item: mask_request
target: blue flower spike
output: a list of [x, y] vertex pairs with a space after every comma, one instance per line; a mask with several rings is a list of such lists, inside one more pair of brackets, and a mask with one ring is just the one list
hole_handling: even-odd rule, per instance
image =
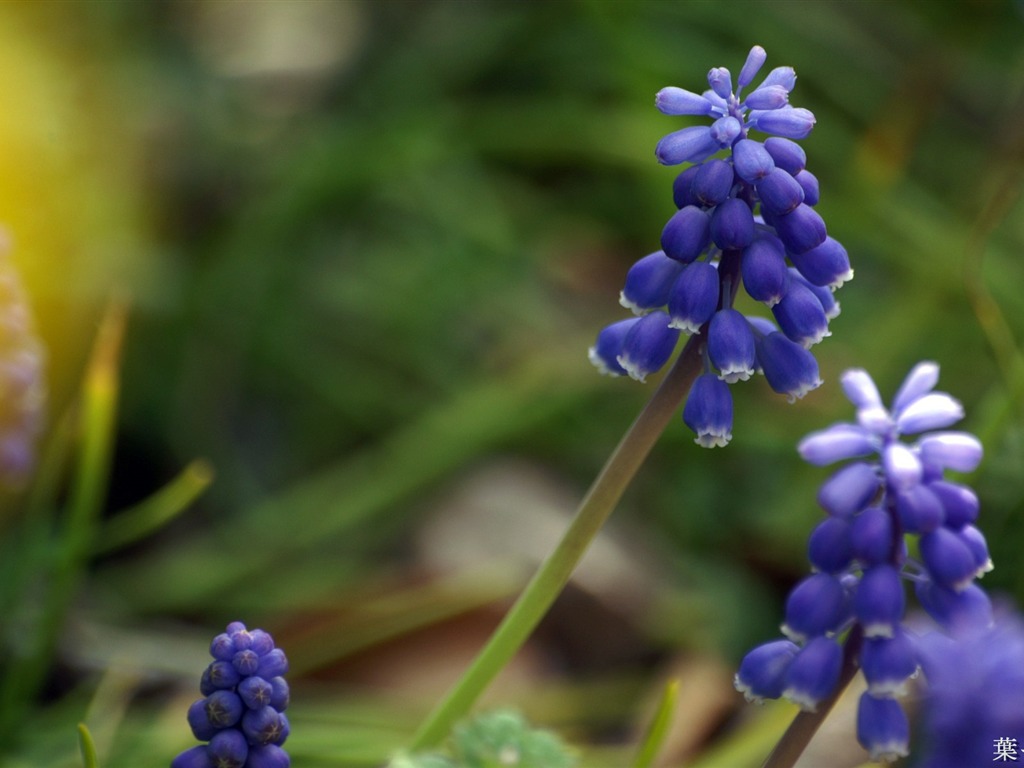
[[284, 711], [289, 703], [289, 687], [283, 676], [288, 670], [288, 661], [283, 651], [276, 647], [270, 634], [260, 629], [249, 630], [240, 622], [231, 622], [225, 631], [214, 638], [210, 647], [212, 661], [202, 675], [200, 689], [203, 697], [193, 702], [186, 715], [195, 739], [207, 743], [184, 751], [172, 761], [171, 768], [290, 768], [290, 759], [282, 745], [289, 735], [290, 727]]
[[[797, 77], [792, 67], [776, 67], [755, 84], [768, 56], [761, 46], [753, 46], [737, 76], [722, 66], [710, 69], [704, 92], [669, 86], [656, 93], [655, 106], [663, 115], [705, 119], [709, 124], [685, 126], [660, 139], [654, 154], [662, 165], [688, 165], [673, 180], [673, 199], [677, 209], [665, 224], [660, 237], [661, 251], [643, 257], [629, 271], [619, 300], [645, 323], [628, 327], [633, 342], [626, 342], [626, 325], [612, 324], [600, 333], [589, 358], [602, 373], [630, 376], [641, 381], [664, 366], [671, 356], [668, 337], [655, 327], [667, 312], [668, 326], [698, 338], [705, 372], [731, 385], [762, 371], [770, 387], [793, 402], [822, 384], [816, 359], [807, 349], [830, 335], [829, 323], [840, 313], [832, 292], [854, 276], [845, 248], [827, 233], [824, 221], [815, 208], [819, 199], [819, 181], [806, 167], [806, 153], [795, 141], [807, 137], [816, 122], [812, 112], [789, 104]], [[707, 401], [684, 410], [684, 422], [696, 432], [695, 442], [704, 447], [722, 446], [728, 442], [716, 421], [716, 432], [708, 432]], [[755, 301], [761, 303], [774, 319], [741, 315], [733, 306], [741, 287]], [[689, 397], [706, 398], [716, 386], [693, 386]]]
[[[804, 437], [797, 449], [807, 462], [820, 466], [847, 461], [822, 484], [817, 500], [828, 516], [811, 533], [807, 553], [814, 573], [795, 586], [787, 602], [783, 633], [799, 650], [795, 653], [769, 655], [756, 649], [742, 663], [735, 686], [746, 695], [756, 680], [763, 699], [775, 692], [810, 710], [835, 692], [841, 661], [838, 640], [844, 633], [857, 631], [856, 660], [868, 686], [858, 704], [857, 739], [875, 760], [889, 761], [908, 755], [909, 724], [898, 700], [923, 663], [921, 638], [904, 624], [908, 581], [921, 606], [943, 630], [955, 634], [992, 632], [993, 603], [974, 581], [992, 568], [987, 542], [975, 524], [979, 510], [978, 498], [969, 487], [944, 478], [945, 470], [972, 471], [982, 456], [982, 445], [972, 434], [948, 430], [965, 415], [961, 404], [947, 393], [935, 391], [940, 368], [928, 361], [913, 367], [888, 409], [868, 372], [855, 368], [840, 377], [843, 391], [856, 408], [855, 423], [838, 423]], [[907, 538], [917, 538], [916, 557], [910, 557]], [[785, 680], [782, 690], [763, 681], [781, 677]], [[933, 765], [969, 765], [970, 760], [954, 760]], [[1024, 725], [1019, 688], [1014, 699]], [[942, 655], [942, 645], [933, 642], [935, 658]], [[1024, 653], [1024, 636], [1017, 637]]]

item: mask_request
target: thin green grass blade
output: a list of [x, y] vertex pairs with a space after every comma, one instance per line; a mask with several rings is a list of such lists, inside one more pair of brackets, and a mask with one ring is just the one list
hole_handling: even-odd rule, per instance
[[79, 744], [84, 764], [84, 768], [99, 768], [99, 764], [95, 746], [92, 736], [87, 726], [80, 722], [77, 727], [79, 736]]
[[679, 680], [670, 680], [666, 686], [659, 701], [658, 706], [635, 759], [632, 768], [651, 768], [668, 734], [678, 699], [679, 685]]

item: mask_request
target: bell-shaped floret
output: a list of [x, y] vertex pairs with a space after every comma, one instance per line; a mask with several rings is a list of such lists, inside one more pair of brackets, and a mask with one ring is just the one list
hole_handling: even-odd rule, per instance
[[853, 555], [863, 566], [868, 567], [891, 562], [893, 555], [893, 520], [888, 511], [879, 507], [868, 507], [852, 519], [850, 535]]
[[708, 245], [711, 237], [710, 220], [709, 215], [694, 204], [680, 209], [667, 221], [661, 235], [661, 246], [666, 255], [684, 263], [690, 263], [699, 256]]
[[870, 692], [876, 696], [896, 696], [905, 694], [907, 681], [916, 673], [918, 666], [914, 644], [904, 630], [898, 628], [892, 637], [866, 638], [860, 650], [860, 665]]
[[710, 127], [706, 126], [691, 126], [674, 132], [667, 135], [658, 142], [655, 152], [657, 160], [664, 165], [675, 165], [685, 162], [699, 162], [718, 151], [719, 147]]
[[794, 177], [803, 189], [804, 193], [804, 202], [812, 207], [819, 202], [819, 185], [817, 177], [809, 171], [805, 169], [794, 176]]
[[731, 73], [727, 68], [721, 67], [715, 67], [710, 70], [708, 74], [708, 83], [712, 90], [722, 99], [728, 99], [732, 93], [732, 86]]
[[754, 186], [761, 203], [761, 211], [775, 217], [781, 217], [795, 210], [804, 201], [804, 192], [799, 183], [786, 171], [777, 167], [762, 178]]
[[763, 302], [769, 307], [776, 305], [783, 298], [789, 279], [782, 243], [774, 236], [763, 232], [756, 233], [754, 239], [743, 251], [741, 259], [741, 275], [744, 287], [749, 295], [757, 301]]
[[666, 306], [672, 286], [684, 267], [682, 263], [665, 255], [664, 251], [657, 251], [638, 260], [630, 269], [627, 274], [624, 288], [620, 295], [620, 303], [638, 315], [647, 310]]
[[710, 129], [711, 136], [718, 146], [717, 149], [725, 149], [729, 148], [742, 132], [743, 128], [742, 124], [735, 117], [729, 116], [725, 116], [715, 121], [712, 125]]
[[755, 183], [769, 174], [775, 167], [774, 161], [762, 143], [749, 139], [742, 139], [733, 146], [733, 163], [736, 175], [748, 183]]
[[929, 467], [940, 470], [949, 469], [960, 472], [970, 472], [976, 469], [982, 458], [983, 450], [981, 443], [974, 435], [962, 432], [942, 432], [927, 435], [921, 438], [917, 444], [920, 457], [923, 463]]
[[670, 357], [675, 347], [679, 334], [678, 330], [669, 326], [669, 318], [664, 312], [659, 310], [638, 319], [624, 339], [622, 352], [617, 359], [618, 364], [634, 379], [644, 381], [647, 375], [661, 369]]
[[820, 302], [811, 290], [796, 280], [790, 282], [782, 299], [772, 308], [772, 312], [781, 330], [788, 338], [806, 348], [816, 344], [829, 335], [828, 319]]
[[782, 694], [786, 672], [792, 660], [800, 650], [792, 641], [779, 639], [759, 646], [751, 650], [742, 660], [734, 679], [735, 688], [742, 693], [748, 701], [760, 703], [767, 699], [778, 699]]
[[819, 466], [824, 466], [837, 461], [869, 455], [875, 451], [875, 444], [872, 435], [861, 427], [846, 423], [839, 423], [825, 429], [812, 432], [801, 440], [797, 448], [800, 455], [806, 462]]
[[748, 205], [742, 200], [738, 198], [729, 198], [716, 207], [711, 215], [710, 230], [712, 240], [721, 250], [741, 250], [748, 246], [753, 240], [755, 227], [753, 215]]
[[732, 165], [721, 159], [710, 159], [700, 165], [692, 180], [690, 192], [699, 205], [710, 207], [718, 205], [727, 199], [734, 183], [734, 173]]
[[804, 711], [814, 712], [819, 704], [833, 693], [838, 682], [842, 666], [842, 649], [834, 639], [823, 636], [818, 636], [809, 641], [792, 660], [785, 675], [783, 696], [800, 707]]
[[246, 768], [290, 768], [290, 759], [287, 753], [279, 746], [272, 744], [267, 745], [252, 747], [249, 752], [248, 760], [246, 764]]
[[806, 167], [806, 153], [800, 145], [789, 139], [780, 137], [769, 137], [764, 141], [764, 146], [773, 159], [775, 165], [795, 177], [801, 171]]
[[705, 261], [690, 263], [677, 278], [669, 294], [668, 307], [671, 327], [691, 333], [699, 333], [701, 327], [710, 320], [718, 306], [720, 290], [719, 275], [717, 269]]
[[802, 580], [790, 593], [787, 599], [785, 610], [785, 618], [782, 628], [783, 633], [792, 640], [802, 642], [809, 638], [837, 631], [849, 616], [849, 607], [846, 593], [840, 581], [832, 575], [825, 573], [815, 573]]
[[759, 45], [755, 45], [751, 49], [739, 74], [737, 80], [737, 88], [741, 89], [750, 84], [763, 65], [767, 58], [767, 54], [764, 48]]
[[624, 341], [629, 332], [640, 318], [629, 318], [614, 323], [601, 330], [594, 345], [588, 349], [588, 357], [591, 363], [604, 375], [618, 376], [626, 375], [626, 371], [618, 362], [617, 358], [622, 354]]
[[817, 496], [818, 503], [831, 515], [842, 517], [849, 517], [867, 507], [878, 492], [881, 483], [875, 466], [862, 462], [855, 462], [840, 468], [820, 487]]
[[967, 525], [954, 533], [968, 546], [971, 551], [976, 565], [975, 578], [980, 577], [994, 568], [989, 552], [986, 539], [981, 531], [973, 525]]
[[827, 236], [826, 226], [820, 215], [808, 205], [802, 203], [787, 214], [773, 217], [772, 223], [779, 237], [785, 245], [788, 253], [798, 256], [822, 244]]
[[897, 491], [896, 495], [896, 508], [902, 529], [907, 533], [922, 534], [932, 531], [944, 523], [945, 517], [943, 505], [934, 492], [927, 485], [917, 484], [905, 490]]
[[213, 764], [209, 755], [206, 745], [201, 745], [190, 748], [179, 754], [172, 760], [170, 768], [214, 768]]
[[731, 432], [733, 421], [733, 403], [728, 385], [713, 374], [708, 373], [697, 377], [692, 386], [686, 401], [683, 412], [684, 423], [696, 434], [695, 442], [702, 447], [718, 447], [727, 445], [732, 436]]
[[822, 381], [819, 376], [817, 361], [810, 352], [789, 339], [782, 332], [772, 332], [759, 339], [756, 344], [757, 360], [771, 388], [777, 393], [786, 395], [791, 403], [821, 385]]
[[719, 378], [728, 383], [747, 380], [754, 374], [756, 362], [754, 333], [750, 325], [742, 314], [734, 309], [725, 309], [715, 313], [710, 322], [708, 333], [708, 354], [712, 363], [718, 370]]
[[902, 434], [912, 434], [944, 428], [950, 426], [963, 418], [964, 410], [960, 402], [946, 393], [933, 392], [915, 399], [893, 414], [897, 427]]
[[914, 585], [918, 600], [927, 613], [948, 631], [964, 627], [985, 627], [991, 625], [993, 620], [993, 608], [990, 598], [977, 584], [971, 583], [961, 591], [956, 591], [929, 580], [923, 580]]
[[972, 489], [964, 485], [944, 480], [937, 480], [926, 484], [930, 491], [939, 499], [944, 511], [944, 525], [954, 530], [959, 529], [966, 525], [973, 523], [978, 517], [980, 506], [978, 498]]
[[923, 469], [918, 455], [906, 445], [900, 442], [892, 442], [884, 447], [881, 454], [882, 464], [888, 484], [897, 491], [906, 491], [919, 483], [922, 479]]
[[708, 115], [712, 113], [713, 104], [703, 96], [678, 87], [667, 87], [660, 90], [656, 95], [655, 104], [656, 108], [664, 114], [672, 116], [693, 115]]
[[836, 517], [827, 517], [816, 526], [809, 536], [808, 545], [808, 558], [814, 569], [829, 574], [837, 574], [843, 571], [850, 565], [852, 558], [851, 526], [847, 520]]
[[213, 764], [217, 768], [241, 768], [245, 766], [249, 750], [246, 738], [239, 730], [231, 728], [218, 732], [210, 741], [207, 748]]
[[926, 361], [917, 364], [904, 379], [893, 400], [892, 411], [895, 414], [902, 412], [908, 405], [934, 389], [938, 381], [939, 375], [939, 367], [935, 362]]
[[742, 102], [745, 107], [752, 110], [769, 110], [780, 109], [788, 104], [789, 91], [780, 85], [762, 85], [750, 93]]
[[264, 745], [283, 741], [284, 724], [281, 719], [281, 714], [268, 705], [257, 709], [249, 709], [242, 718], [242, 731], [250, 744], [257, 745]]
[[865, 637], [892, 637], [899, 626], [905, 610], [905, 594], [900, 574], [894, 566], [887, 564], [878, 564], [865, 570], [854, 594], [853, 601], [853, 609], [858, 621], [862, 626]]
[[857, 740], [870, 755], [872, 760], [882, 762], [892, 762], [909, 754], [909, 722], [899, 702], [891, 698], [877, 698], [868, 691], [862, 694], [858, 704], [857, 725]]
[[814, 285], [836, 289], [852, 278], [853, 274], [846, 250], [839, 242], [826, 235], [824, 242], [802, 254], [789, 253], [789, 257], [794, 266], [807, 281]]
[[699, 165], [691, 165], [677, 175], [673, 182], [673, 200], [678, 210], [690, 205], [698, 206], [698, 202], [691, 190], [693, 180], [700, 167]]
[[816, 121], [813, 113], [804, 108], [797, 108], [787, 105], [777, 109], [765, 110], [752, 110], [748, 116], [748, 121], [755, 129], [774, 135], [794, 139], [801, 139], [809, 135]]
[[970, 586], [978, 570], [978, 564], [971, 549], [965, 541], [954, 532], [944, 527], [940, 527], [920, 537], [919, 544], [921, 559], [931, 578], [938, 585], [960, 592]]

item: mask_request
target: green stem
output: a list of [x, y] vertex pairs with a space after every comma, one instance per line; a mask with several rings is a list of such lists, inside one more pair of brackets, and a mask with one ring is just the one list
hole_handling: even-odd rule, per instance
[[862, 633], [858, 623], [851, 631], [844, 645], [843, 664], [839, 680], [832, 695], [818, 705], [815, 712], [799, 712], [763, 764], [761, 768], [792, 768], [804, 751], [810, 741], [858, 670], [857, 660], [862, 642]]
[[551, 555], [546, 559], [463, 676], [431, 713], [415, 736], [411, 748], [415, 751], [435, 746], [448, 734], [455, 722], [466, 714], [483, 691], [522, 646], [566, 584], [591, 542], [599, 531], [684, 399], [693, 381], [701, 370], [700, 346], [703, 336], [690, 339], [675, 363], [643, 410], [623, 437], [580, 504], [570, 525]]

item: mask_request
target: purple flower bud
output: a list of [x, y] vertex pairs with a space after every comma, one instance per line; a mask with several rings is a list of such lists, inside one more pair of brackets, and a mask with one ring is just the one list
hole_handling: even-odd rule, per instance
[[939, 366], [932, 362], [921, 362], [915, 366], [904, 380], [893, 399], [892, 413], [899, 413], [911, 403], [934, 389], [939, 377]]
[[274, 648], [274, 642], [272, 636], [262, 629], [256, 629], [251, 632], [252, 640], [251, 649], [259, 655], [262, 656], [266, 654]]
[[804, 202], [812, 207], [819, 202], [819, 184], [817, 178], [810, 172], [805, 169], [794, 176], [804, 191]]
[[938, 480], [928, 483], [927, 487], [939, 500], [944, 510], [945, 526], [955, 530], [972, 523], [977, 519], [980, 506], [977, 495], [967, 486], [943, 480]]
[[751, 82], [765, 62], [767, 57], [765, 49], [759, 45], [755, 45], [751, 49], [739, 74], [737, 81], [738, 88], [742, 89]]
[[638, 319], [635, 325], [628, 332], [623, 343], [623, 350], [617, 359], [618, 364], [633, 378], [642, 382], [648, 374], [658, 371], [667, 362], [675, 347], [679, 333], [677, 329], [668, 327], [669, 319], [665, 312], [658, 310]]
[[817, 525], [810, 535], [808, 542], [808, 557], [811, 564], [816, 570], [830, 574], [838, 574], [850, 565], [853, 555], [850, 523], [844, 519], [836, 517], [828, 517]]
[[831, 320], [839, 316], [841, 309], [839, 302], [835, 300], [833, 292], [828, 287], [817, 286], [810, 283], [793, 268], [789, 268], [789, 272], [791, 279], [798, 281], [812, 292], [818, 300], [821, 305], [827, 319]]
[[959, 401], [944, 393], [929, 393], [914, 400], [894, 414], [897, 427], [902, 434], [913, 434], [947, 427], [962, 419], [964, 415], [963, 408]]
[[627, 374], [616, 359], [622, 354], [624, 341], [630, 330], [640, 320], [636, 318], [629, 318], [612, 324], [606, 327], [599, 332], [595, 345], [588, 350], [588, 357], [591, 363], [604, 375], [619, 376]]
[[716, 245], [723, 250], [741, 250], [747, 247], [753, 240], [755, 226], [752, 212], [747, 204], [739, 198], [729, 198], [717, 206], [712, 213], [710, 225], [711, 238]]
[[224, 689], [229, 689], [238, 684], [240, 677], [239, 673], [230, 662], [218, 660], [208, 665], [207, 669], [204, 673], [203, 679], [211, 687], [210, 694], [213, 690]]
[[256, 674], [264, 679], [268, 679], [286, 674], [289, 668], [288, 660], [283, 650], [279, 648], [274, 648], [260, 658]]
[[819, 489], [817, 499], [822, 508], [831, 515], [842, 517], [849, 517], [867, 507], [878, 492], [880, 485], [877, 469], [873, 466], [863, 462], [856, 462], [845, 466], [835, 472]]
[[902, 528], [905, 532], [917, 534], [927, 533], [934, 530], [943, 523], [945, 518], [944, 509], [939, 498], [932, 491], [928, 486], [919, 484], [896, 493], [896, 507]]
[[792, 91], [795, 86], [797, 77], [793, 68], [789, 66], [781, 66], [773, 69], [766, 77], [759, 87], [775, 85], [780, 85], [788, 91]]
[[745, 317], [735, 309], [725, 309], [715, 313], [710, 322], [708, 333], [708, 355], [712, 363], [718, 370], [718, 377], [728, 383], [747, 380], [754, 374], [756, 362], [754, 333]]
[[761, 703], [767, 699], [778, 699], [782, 694], [785, 676], [791, 662], [800, 649], [792, 641], [779, 639], [756, 647], [744, 656], [734, 679], [734, 684], [737, 690], [744, 694], [747, 701]]
[[662, 231], [661, 244], [663, 251], [670, 257], [685, 263], [692, 262], [709, 244], [711, 235], [710, 216], [696, 206], [687, 206], [678, 210], [669, 220]]
[[697, 172], [701, 166], [697, 165], [691, 165], [677, 175], [673, 182], [673, 198], [677, 209], [692, 205], [698, 205], [697, 199], [692, 195], [691, 190], [692, 182]]
[[991, 624], [993, 620], [993, 611], [991, 601], [986, 593], [977, 584], [971, 583], [964, 589], [958, 592], [930, 581], [922, 581], [917, 584], [915, 588], [919, 602], [928, 614], [946, 629], [954, 629], [961, 627], [979, 626], [983, 627]]
[[655, 154], [659, 162], [664, 165], [675, 165], [685, 162], [700, 162], [718, 150], [719, 146], [713, 137], [711, 128], [706, 126], [691, 126], [671, 133], [661, 139], [656, 146]]
[[692, 115], [710, 115], [713, 107], [711, 102], [703, 96], [678, 87], [667, 87], [662, 89], [656, 94], [655, 105], [658, 110], [667, 115], [673, 116]]
[[244, 768], [249, 750], [246, 740], [241, 731], [234, 729], [226, 729], [216, 734], [210, 741], [208, 747], [208, 754], [216, 768]]
[[763, 85], [750, 93], [743, 102], [746, 107], [753, 110], [773, 110], [781, 108], [788, 104], [789, 91], [780, 85]]
[[768, 383], [775, 392], [786, 395], [791, 403], [821, 385], [822, 381], [819, 376], [817, 361], [810, 352], [790, 340], [782, 332], [773, 332], [758, 340], [755, 347], [758, 361]]
[[205, 745], [199, 745], [191, 748], [181, 753], [172, 760], [171, 764], [171, 768], [214, 768]]
[[815, 573], [802, 580], [790, 593], [787, 599], [785, 610], [785, 619], [782, 630], [785, 635], [796, 642], [802, 642], [808, 638], [837, 631], [850, 615], [846, 593], [838, 579], [826, 573]]
[[669, 296], [668, 307], [671, 327], [691, 333], [699, 333], [701, 327], [712, 318], [719, 303], [719, 277], [717, 269], [706, 262], [694, 262], [686, 267], [675, 282]]
[[891, 638], [865, 638], [860, 654], [860, 666], [868, 685], [868, 691], [875, 696], [895, 696], [905, 694], [907, 680], [916, 673], [918, 667], [914, 645], [904, 630], [898, 629]]
[[882, 452], [882, 463], [888, 483], [897, 491], [906, 491], [921, 481], [922, 475], [922, 466], [916, 454], [904, 444], [895, 442], [885, 446]]
[[627, 274], [624, 288], [620, 295], [620, 303], [638, 315], [645, 310], [666, 306], [671, 287], [683, 269], [683, 264], [666, 256], [663, 251], [657, 251], [638, 260], [630, 269]]
[[779, 237], [786, 246], [787, 251], [798, 256], [820, 245], [825, 241], [827, 234], [824, 222], [814, 209], [802, 202], [793, 210], [789, 214], [773, 217], [773, 225]]
[[801, 139], [809, 135], [815, 123], [815, 117], [809, 110], [802, 108], [795, 108], [787, 105], [782, 108], [762, 111], [754, 110], [749, 113], [748, 120], [751, 126], [763, 132], [792, 139]]
[[196, 739], [203, 741], [208, 741], [221, 727], [212, 723], [207, 713], [207, 700], [204, 698], [195, 701], [191, 704], [187, 712], [187, 721]]
[[684, 423], [697, 435], [695, 442], [699, 445], [706, 448], [724, 446], [730, 441], [733, 416], [732, 400], [728, 385], [713, 374], [703, 374], [694, 381], [686, 401], [683, 412]]
[[854, 594], [853, 601], [853, 609], [866, 637], [892, 637], [901, 622], [905, 608], [905, 596], [901, 578], [896, 568], [888, 564], [878, 564], [865, 570]]
[[972, 525], [967, 525], [955, 533], [968, 547], [972, 553], [976, 567], [975, 578], [980, 577], [994, 568], [990, 557], [986, 539], [980, 530]]
[[811, 290], [796, 281], [791, 281], [782, 299], [772, 308], [772, 312], [781, 330], [788, 338], [806, 348], [812, 346], [831, 334], [828, 328], [828, 319], [821, 304]]
[[272, 684], [264, 678], [257, 676], [250, 676], [241, 681], [238, 685], [237, 691], [243, 703], [250, 709], [258, 709], [271, 704], [273, 691]]
[[711, 69], [708, 74], [708, 83], [712, 90], [722, 99], [728, 99], [732, 93], [732, 86], [731, 75], [728, 69], [723, 67], [717, 67]]
[[795, 210], [804, 201], [804, 192], [799, 183], [786, 171], [777, 167], [755, 183], [755, 189], [761, 202], [761, 210], [775, 216], [784, 216]]
[[736, 175], [749, 183], [755, 183], [769, 174], [775, 167], [774, 161], [761, 142], [748, 139], [742, 139], [733, 146], [733, 163]]
[[980, 441], [971, 434], [960, 432], [942, 432], [928, 435], [920, 439], [917, 444], [922, 462], [929, 466], [963, 472], [969, 472], [976, 469], [981, 460], [983, 451]]
[[797, 449], [802, 458], [809, 463], [819, 466], [823, 466], [841, 460], [869, 455], [874, 452], [875, 447], [872, 435], [860, 427], [851, 424], [839, 423], [828, 428], [811, 433], [801, 440]]
[[811, 283], [818, 286], [825, 286], [835, 289], [852, 279], [854, 273], [850, 266], [848, 255], [844, 247], [837, 241], [827, 235], [823, 243], [802, 254], [790, 254], [790, 259], [801, 275]]
[[944, 527], [940, 527], [920, 537], [919, 546], [922, 561], [933, 581], [938, 585], [960, 592], [970, 586], [978, 569], [974, 554], [966, 542], [954, 532]]
[[278, 676], [270, 679], [272, 690], [270, 705], [275, 709], [282, 712], [287, 709], [290, 703], [290, 689], [286, 680], [282, 677]]
[[771, 156], [778, 167], [795, 177], [806, 166], [806, 155], [802, 147], [789, 139], [777, 137], [770, 137], [764, 141], [765, 148]]
[[740, 122], [735, 118], [731, 116], [725, 116], [715, 121], [710, 128], [711, 137], [716, 143], [720, 149], [728, 148], [742, 133], [743, 128]]
[[741, 274], [744, 287], [751, 298], [765, 303], [768, 307], [772, 307], [780, 301], [788, 284], [788, 272], [785, 261], [784, 249], [777, 237], [764, 233], [757, 233], [751, 243], [744, 249], [741, 260]]
[[785, 676], [783, 696], [800, 707], [805, 711], [814, 712], [819, 704], [833, 693], [838, 681], [842, 666], [842, 651], [836, 640], [823, 636], [818, 636], [809, 641], [805, 647], [798, 652], [791, 662]]
[[870, 375], [864, 369], [849, 369], [842, 374], [840, 382], [846, 396], [857, 409], [882, 407], [882, 400], [876, 385]]
[[710, 207], [718, 205], [727, 199], [734, 182], [734, 173], [732, 165], [721, 159], [710, 159], [701, 164], [692, 180], [690, 192], [696, 199], [699, 205]]
[[861, 695], [858, 706], [857, 725], [857, 740], [869, 753], [872, 760], [882, 762], [892, 762], [900, 757], [906, 757], [909, 753], [909, 725], [906, 715], [898, 702], [890, 698], [877, 698], [866, 692]]
[[271, 744], [250, 748], [246, 768], [290, 768], [290, 759], [287, 753], [277, 745]]
[[207, 719], [212, 726], [219, 729], [228, 728], [236, 724], [241, 717], [244, 707], [240, 698], [234, 691], [220, 690], [213, 693], [204, 700], [204, 705]]
[[214, 637], [210, 647], [210, 653], [214, 659], [226, 661], [230, 661], [237, 650], [230, 636], [226, 633], [221, 633]]
[[249, 742], [254, 745], [263, 745], [280, 742], [284, 726], [278, 712], [268, 705], [260, 708], [246, 711], [242, 718], [242, 731]]
[[237, 652], [233, 657], [231, 662], [240, 675], [247, 676], [255, 673], [258, 667], [259, 661], [259, 657], [255, 652], [250, 649], [246, 649]]
[[243, 622], [239, 621], [233, 621], [227, 625], [225, 632], [230, 636], [234, 635], [235, 633], [247, 631], [247, 627]]
[[853, 556], [865, 566], [873, 566], [891, 561], [893, 553], [893, 522], [889, 513], [880, 507], [869, 507], [853, 518], [850, 535]]
[[231, 638], [237, 651], [249, 650], [251, 647], [253, 642], [253, 638], [250, 632], [246, 629], [242, 629], [235, 632], [231, 633]]

